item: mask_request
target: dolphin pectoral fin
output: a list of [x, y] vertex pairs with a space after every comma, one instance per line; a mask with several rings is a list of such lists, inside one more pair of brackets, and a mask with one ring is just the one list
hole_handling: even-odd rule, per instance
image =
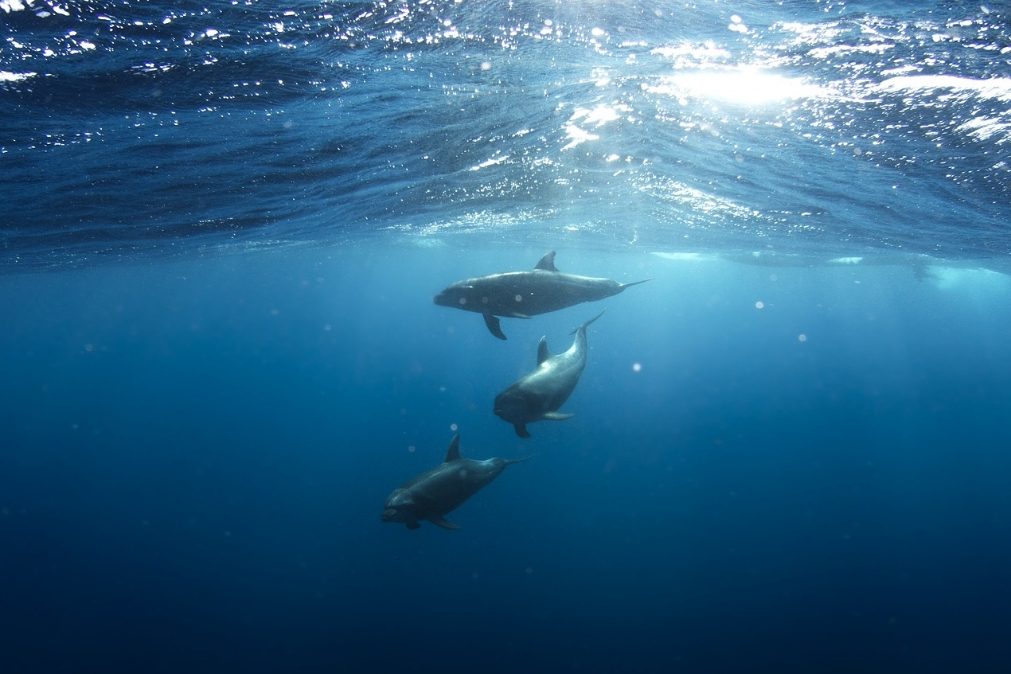
[[557, 272], [554, 261], [556, 255], [555, 251], [551, 251], [542, 257], [536, 265], [535, 269], [547, 271]]
[[482, 315], [485, 323], [490, 332], [496, 337], [502, 340], [506, 340], [507, 339], [501, 329], [499, 318], [489, 313], [483, 313]]
[[572, 413], [548, 412], [543, 415], [541, 419], [559, 421], [570, 419], [575, 415]]
[[410, 520], [405, 524], [408, 529], [413, 530], [420, 528], [420, 524], [415, 520]]
[[429, 518], [428, 518], [430, 522], [442, 528], [449, 530], [455, 530], [459, 529], [459, 526], [441, 517], [434, 516]]
[[522, 438], [527, 438], [531, 437], [529, 432], [527, 430], [525, 424], [519, 423], [514, 424], [514, 428], [517, 435]]

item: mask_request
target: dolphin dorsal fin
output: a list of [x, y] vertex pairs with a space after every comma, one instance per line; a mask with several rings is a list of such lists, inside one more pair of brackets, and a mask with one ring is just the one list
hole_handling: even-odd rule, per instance
[[550, 357], [550, 354], [547, 342], [546, 337], [542, 336], [538, 344], [537, 361], [539, 367], [544, 361]]
[[448, 447], [444, 461], [446, 463], [458, 460], [460, 459], [459, 442], [459, 434], [455, 434]]
[[536, 269], [555, 272], [558, 271], [555, 265], [554, 260], [556, 253], [555, 251], [551, 251], [541, 258], [534, 268]]

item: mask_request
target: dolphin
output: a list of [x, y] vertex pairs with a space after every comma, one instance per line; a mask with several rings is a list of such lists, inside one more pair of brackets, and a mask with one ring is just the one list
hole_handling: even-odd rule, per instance
[[555, 251], [550, 251], [539, 261], [533, 270], [500, 273], [458, 281], [449, 286], [435, 296], [434, 302], [439, 305], [457, 308], [482, 314], [489, 331], [497, 338], [505, 340], [506, 336], [501, 329], [499, 317], [525, 318], [565, 308], [579, 303], [598, 300], [618, 294], [628, 287], [644, 283], [650, 279], [624, 284], [610, 279], [581, 276], [559, 272], [554, 264]]
[[402, 522], [410, 529], [418, 529], [420, 520], [427, 520], [445, 529], [458, 529], [459, 527], [445, 519], [445, 515], [455, 509], [481, 489], [493, 481], [507, 466], [526, 459], [506, 459], [495, 457], [484, 460], [462, 458], [459, 449], [459, 435], [455, 434], [452, 439], [442, 464], [409, 480], [393, 491], [387, 499], [380, 519], [384, 522]]
[[574, 331], [575, 337], [571, 346], [565, 352], [552, 356], [549, 352], [546, 337], [541, 337], [538, 347], [536, 368], [516, 381], [496, 397], [494, 403], [494, 413], [505, 421], [513, 424], [517, 435], [523, 438], [531, 437], [525, 424], [540, 420], [562, 420], [570, 418], [573, 414], [559, 413], [558, 409], [568, 398], [574, 389], [585, 366], [587, 349], [586, 338], [586, 328], [601, 316], [602, 313], [582, 324]]

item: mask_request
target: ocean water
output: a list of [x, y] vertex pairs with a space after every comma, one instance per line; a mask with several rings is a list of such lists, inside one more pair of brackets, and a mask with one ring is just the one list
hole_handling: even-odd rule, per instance
[[[1011, 672], [1011, 15], [1005, 3], [850, 1], [715, 2], [382, 1], [278, 3], [0, 0], [0, 583], [0, 672], [955, 672]], [[645, 283], [603, 301], [503, 324], [508, 341], [493, 338], [478, 315], [434, 305], [433, 295], [459, 278], [530, 268], [551, 249], [560, 271]], [[460, 531], [380, 523], [385, 496], [406, 479], [438, 464], [456, 431], [465, 457], [526, 458], [448, 516]], [[575, 327], [605, 309], [588, 331], [588, 366], [564, 410], [572, 419], [532, 423], [526, 440], [491, 413], [495, 395], [534, 365], [539, 337], [561, 352]]]

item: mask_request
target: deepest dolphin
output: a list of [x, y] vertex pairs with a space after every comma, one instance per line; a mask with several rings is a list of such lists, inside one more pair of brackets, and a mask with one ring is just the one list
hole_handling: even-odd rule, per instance
[[493, 410], [496, 415], [513, 425], [518, 436], [525, 438], [531, 437], [525, 424], [540, 420], [562, 420], [570, 418], [572, 414], [561, 413], [557, 411], [573, 391], [585, 366], [587, 349], [586, 328], [601, 316], [603, 312], [576, 328], [572, 346], [562, 354], [550, 355], [546, 338], [542, 336], [538, 344], [537, 367], [531, 372], [523, 376], [496, 397]]
[[461, 457], [459, 450], [459, 435], [455, 434], [452, 439], [442, 464], [409, 480], [391, 493], [387, 500], [381, 518], [382, 522], [400, 522], [406, 524], [408, 529], [418, 529], [420, 520], [427, 520], [445, 529], [456, 529], [460, 527], [444, 519], [445, 515], [455, 509], [481, 489], [493, 481], [508, 465], [525, 460], [521, 459], [512, 460], [495, 457], [484, 460], [475, 460]]
[[540, 260], [533, 270], [501, 273], [463, 280], [450, 285], [433, 298], [436, 304], [481, 313], [491, 334], [503, 340], [507, 339], [500, 326], [499, 317], [527, 318], [584, 302], [599, 300], [622, 292], [625, 288], [643, 283], [650, 279], [625, 284], [609, 279], [582, 276], [558, 272], [554, 262], [555, 251], [551, 251]]

